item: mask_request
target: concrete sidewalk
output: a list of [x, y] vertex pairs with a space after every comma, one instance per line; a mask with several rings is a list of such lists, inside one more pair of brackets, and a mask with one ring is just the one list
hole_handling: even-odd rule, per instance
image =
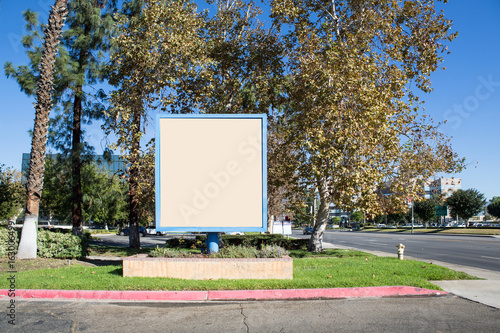
[[[483, 279], [484, 280], [461, 280], [439, 281], [429, 281], [444, 290], [455, 295], [477, 302], [500, 309], [500, 273], [493, 271], [486, 270], [467, 266], [458, 265], [432, 260], [433, 264], [439, 265], [445, 267], [458, 271], [464, 272], [470, 275]], [[323, 248], [341, 248], [357, 250], [373, 254], [379, 256], [397, 257], [397, 253], [390, 253], [378, 251], [370, 251], [328, 243], [323, 243]], [[412, 257], [405, 256], [405, 259], [417, 260], [426, 262], [432, 261]]]

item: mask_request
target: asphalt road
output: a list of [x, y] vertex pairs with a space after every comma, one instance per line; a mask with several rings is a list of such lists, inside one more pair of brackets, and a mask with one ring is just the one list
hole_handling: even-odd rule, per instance
[[[461, 235], [411, 234], [378, 233], [368, 232], [354, 232], [332, 231], [328, 230], [324, 235], [324, 241], [337, 245], [363, 250], [378, 251], [396, 254], [397, 252], [396, 246], [400, 243], [405, 244], [405, 257], [410, 257], [428, 260], [435, 260], [460, 265], [473, 267], [500, 272], [500, 238], [480, 236]], [[301, 231], [293, 230], [293, 237], [311, 237], [309, 236], [303, 236]]]
[[[169, 302], [108, 302], [16, 300], [15, 327], [7, 322], [11, 319], [7, 316], [0, 317], [0, 332], [118, 332], [173, 332], [240, 333], [301, 332], [441, 332], [465, 333], [474, 332], [497, 332], [500, 325], [500, 310], [454, 296], [410, 298], [381, 298], [297, 301], [177, 303]], [[0, 307], [7, 310], [8, 300], [0, 300]]]

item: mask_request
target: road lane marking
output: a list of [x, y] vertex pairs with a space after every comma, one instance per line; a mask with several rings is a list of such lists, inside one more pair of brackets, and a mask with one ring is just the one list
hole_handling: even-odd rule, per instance
[[494, 257], [484, 256], [480, 256], [483, 258], [493, 259], [500, 260], [500, 258]]

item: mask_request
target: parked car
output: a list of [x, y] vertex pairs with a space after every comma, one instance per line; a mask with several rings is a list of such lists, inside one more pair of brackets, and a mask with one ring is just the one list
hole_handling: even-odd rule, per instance
[[307, 227], [303, 230], [303, 234], [306, 235], [312, 234], [313, 230], [313, 227]]
[[52, 223], [48, 221], [39, 221], [38, 224], [38, 228], [50, 229], [54, 227]]
[[165, 231], [158, 231], [156, 230], [156, 226], [152, 225], [148, 226], [146, 228], [147, 233], [153, 235], [159, 235], [157, 236], [163, 235], [167, 235], [167, 232]]
[[[121, 236], [128, 236], [130, 232], [130, 228], [128, 226], [127, 228], [121, 229], [118, 234]], [[146, 230], [143, 226], [139, 226], [139, 236], [146, 236], [148, 232]]]

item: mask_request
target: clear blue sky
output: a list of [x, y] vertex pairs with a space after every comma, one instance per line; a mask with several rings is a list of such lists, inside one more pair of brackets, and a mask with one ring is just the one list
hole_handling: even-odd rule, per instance
[[[451, 0], [447, 5], [440, 5], [444, 10], [446, 16], [454, 21], [453, 30], [459, 31], [459, 36], [450, 46], [451, 54], [445, 56], [444, 66], [448, 69], [434, 73], [431, 78], [434, 91], [424, 96], [426, 112], [439, 121], [449, 120], [447, 124], [442, 127], [442, 131], [450, 138], [455, 151], [467, 158], [468, 166], [462, 173], [454, 175], [444, 175], [462, 178], [462, 189], [475, 188], [484, 193], [489, 200], [494, 196], [500, 196], [500, 135], [498, 130], [500, 123], [500, 0], [481, 0], [473, 2], [466, 0]], [[20, 170], [22, 153], [30, 151], [30, 138], [27, 131], [33, 128], [34, 115], [33, 98], [28, 98], [22, 93], [14, 80], [5, 78], [2, 71], [0, 78], [0, 163]], [[51, 0], [2, 0], [0, 5], [0, 63], [3, 69], [4, 61], [11, 61], [16, 65], [27, 64], [20, 38], [25, 32], [23, 19], [21, 13], [27, 8], [40, 12], [42, 20], [46, 21], [49, 7], [55, 1]], [[98, 152], [103, 135], [98, 128], [90, 128], [87, 134], [87, 139], [96, 146]]]

